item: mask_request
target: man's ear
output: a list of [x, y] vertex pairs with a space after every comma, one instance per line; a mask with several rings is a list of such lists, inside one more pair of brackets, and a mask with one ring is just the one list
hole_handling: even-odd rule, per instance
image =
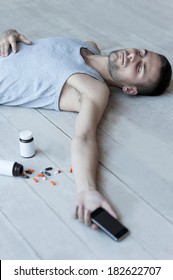
[[137, 88], [134, 86], [123, 86], [122, 89], [125, 94], [132, 95], [136, 95], [138, 92]]

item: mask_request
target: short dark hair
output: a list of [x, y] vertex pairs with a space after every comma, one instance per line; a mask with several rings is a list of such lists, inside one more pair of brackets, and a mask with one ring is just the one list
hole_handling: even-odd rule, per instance
[[137, 84], [134, 86], [136, 86], [138, 90], [138, 94], [141, 95], [155, 96], [163, 94], [166, 89], [169, 85], [171, 80], [172, 73], [172, 69], [170, 64], [168, 60], [164, 55], [158, 54], [159, 58], [160, 56], [161, 65], [160, 72], [158, 80], [154, 83], [152, 82], [145, 85], [141, 84]]

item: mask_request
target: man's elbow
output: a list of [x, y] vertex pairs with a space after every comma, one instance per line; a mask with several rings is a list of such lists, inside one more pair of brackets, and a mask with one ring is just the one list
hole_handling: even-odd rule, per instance
[[96, 139], [96, 131], [94, 130], [87, 130], [87, 131], [79, 133], [77, 133], [75, 134], [73, 139], [78, 139], [85, 142], [92, 141]]

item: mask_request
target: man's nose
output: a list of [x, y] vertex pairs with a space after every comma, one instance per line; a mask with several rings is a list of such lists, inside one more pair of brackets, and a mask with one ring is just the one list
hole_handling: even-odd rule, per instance
[[129, 51], [128, 58], [130, 62], [134, 62], [138, 57], [138, 54], [136, 50], [134, 49], [133, 49]]

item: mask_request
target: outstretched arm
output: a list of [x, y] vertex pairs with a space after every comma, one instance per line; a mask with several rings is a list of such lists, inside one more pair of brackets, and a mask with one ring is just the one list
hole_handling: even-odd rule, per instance
[[16, 30], [10, 29], [1, 34], [0, 39], [0, 55], [3, 56], [9, 56], [10, 46], [12, 50], [15, 54], [17, 51], [17, 42], [24, 42], [22, 43], [27, 44], [29, 45], [33, 43], [23, 35], [19, 33]]
[[91, 225], [90, 212], [94, 211], [97, 207], [102, 207], [108, 211], [112, 215], [116, 218], [116, 214], [111, 207], [106, 199], [98, 192], [96, 184], [96, 174], [98, 162], [98, 149], [96, 139], [96, 134], [97, 126], [101, 118], [107, 104], [109, 92], [106, 86], [102, 86], [99, 90], [99, 94], [95, 95], [91, 91], [89, 95], [85, 94], [83, 98], [80, 111], [76, 121], [75, 128], [75, 132], [71, 147], [72, 159], [72, 165], [76, 183], [77, 189], [77, 200], [75, 212], [75, 217], [87, 225]]

